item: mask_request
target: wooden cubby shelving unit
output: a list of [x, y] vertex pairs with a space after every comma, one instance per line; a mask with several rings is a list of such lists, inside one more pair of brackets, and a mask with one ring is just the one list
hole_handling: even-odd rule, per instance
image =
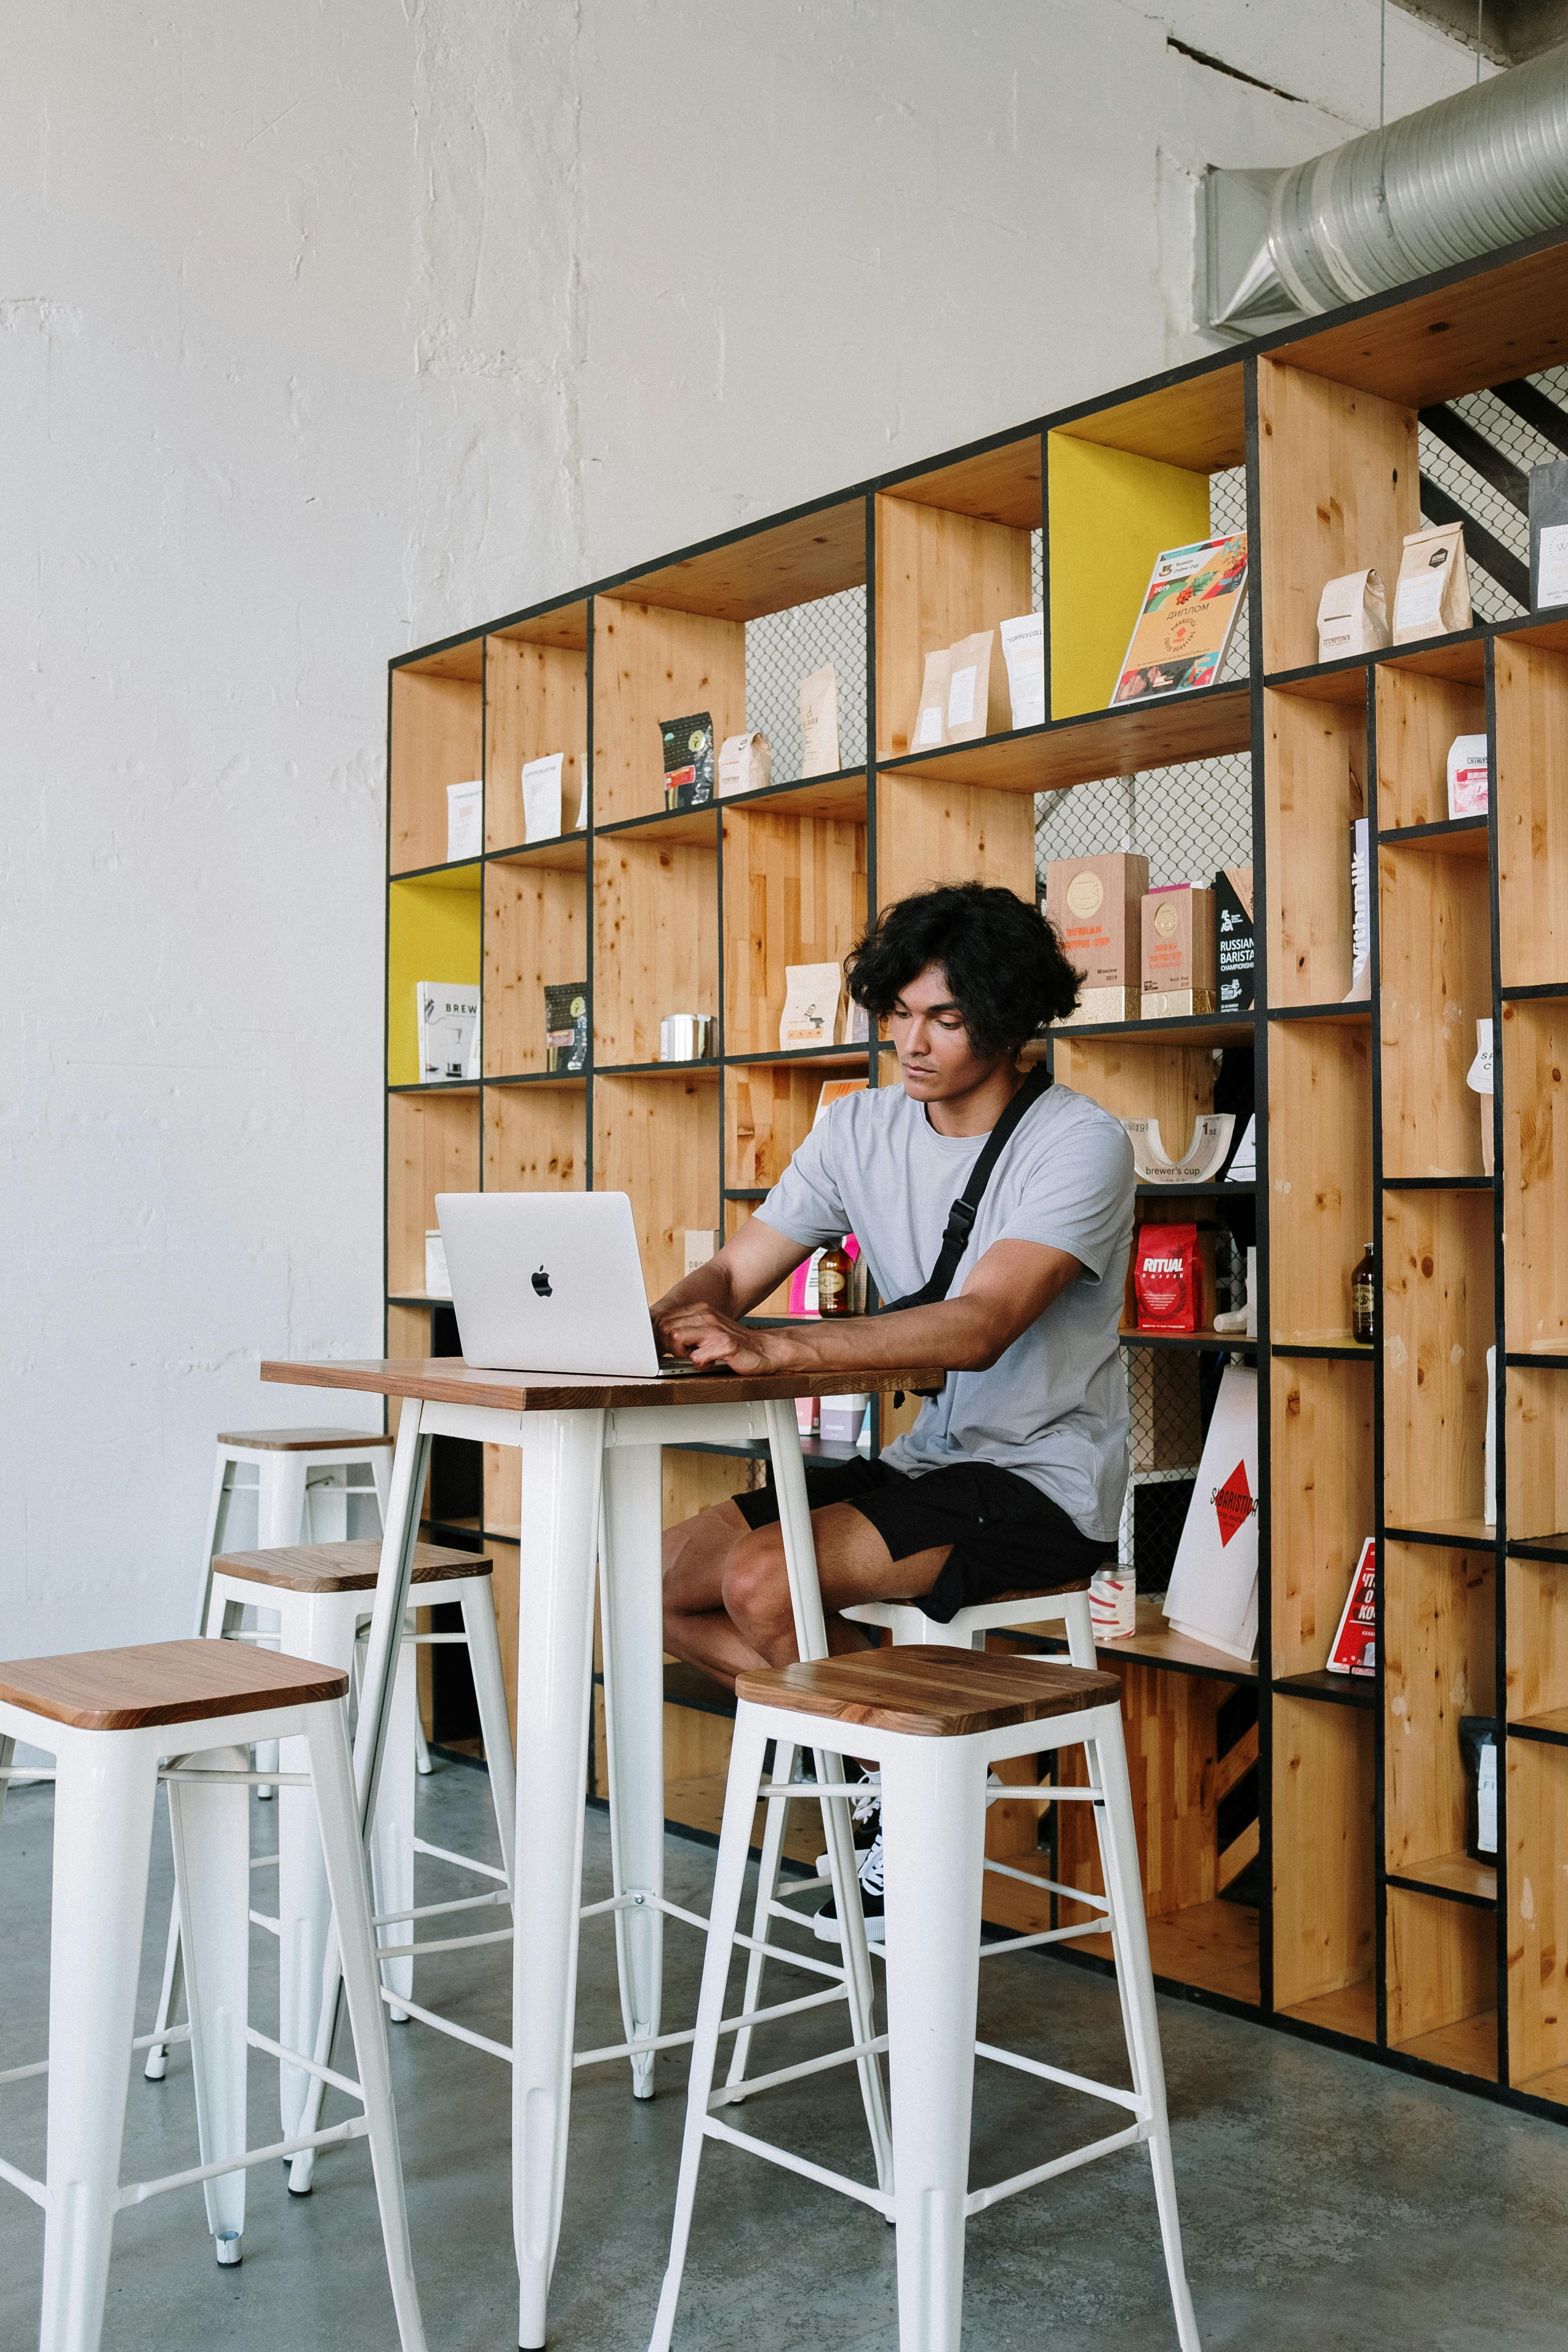
[[[651, 1289], [679, 1274], [683, 1228], [735, 1230], [791, 1158], [834, 1071], [895, 1077], [886, 1047], [784, 1055], [775, 1047], [785, 964], [840, 957], [871, 909], [930, 881], [973, 876], [1035, 892], [1035, 795], [1136, 773], [1144, 806], [1168, 768], [1250, 752], [1258, 956], [1257, 1009], [1242, 1017], [1079, 1027], [1042, 1041], [1058, 1076], [1124, 1116], [1157, 1114], [1173, 1151], [1213, 1099], [1216, 1050], [1253, 1052], [1259, 1118], [1257, 1185], [1194, 1187], [1195, 1214], [1246, 1192], [1258, 1241], [1262, 1580], [1256, 1666], [1181, 1639], [1145, 1600], [1137, 1635], [1102, 1654], [1123, 1683], [1156, 1972], [1172, 1989], [1558, 2116], [1568, 2108], [1568, 618], [1535, 615], [1320, 667], [1314, 618], [1323, 581], [1370, 562], [1390, 583], [1419, 512], [1418, 411], [1568, 361], [1568, 239], [1552, 237], [873, 481], [392, 662], [389, 688], [386, 1339], [391, 1354], [456, 1351], [452, 1312], [423, 1294], [423, 1236], [439, 1188], [621, 1188], [631, 1195]], [[720, 738], [747, 722], [747, 624], [864, 590], [867, 740], [849, 770], [676, 814], [663, 811], [658, 721], [708, 709]], [[1251, 549], [1247, 675], [1148, 708], [1104, 708], [1153, 553], [1208, 531], [1210, 477], [1245, 467]], [[1042, 540], [1050, 719], [956, 748], [909, 750], [924, 654], [1028, 608]], [[427, 1507], [433, 1527], [491, 1550], [509, 1671], [523, 1517], [516, 1455], [438, 1444]], [[717, 1830], [731, 1721], [721, 1696], [672, 1666], [667, 1692], [667, 1813], [700, 1832]], [[412, 982], [483, 980], [483, 1081], [415, 1087]], [[1458, 1717], [1497, 1714], [1503, 1738], [1498, 1866], [1467, 1859]], [[1358, 1549], [1372, 1533], [1382, 1558], [1377, 1679], [1352, 1684], [1322, 1670]], [[1095, 1870], [1075, 1815], [1042, 1851], [1037, 1806], [997, 1805], [991, 1849], [1089, 1889]], [[542, 985], [582, 977], [593, 992], [594, 1066], [581, 1077], [545, 1071]], [[666, 1517], [680, 1517], [759, 1475], [755, 1463], [694, 1446], [666, 1453]], [[563, 751], [567, 818], [587, 788], [585, 827], [523, 845], [521, 763]], [[1372, 993], [1352, 1005], [1348, 827], [1368, 818], [1374, 876]], [[1454, 734], [1490, 735], [1492, 812], [1448, 824], [1443, 767]], [[485, 778], [484, 856], [445, 865], [446, 784]], [[1484, 1173], [1479, 1100], [1465, 1086], [1479, 1017], [1498, 1037], [1493, 1176]], [[658, 1019], [675, 1009], [717, 1016], [713, 1061], [661, 1065]], [[1379, 1247], [1379, 1345], [1352, 1341], [1348, 1276], [1370, 1236]], [[1482, 1517], [1487, 1349], [1499, 1361], [1497, 1524]], [[1054, 1897], [991, 1879], [998, 1921], [1049, 1925]], [[1127, 1339], [1200, 1360], [1236, 1344], [1208, 1331], [1185, 1341]], [[911, 1413], [881, 1412], [877, 1443]]]

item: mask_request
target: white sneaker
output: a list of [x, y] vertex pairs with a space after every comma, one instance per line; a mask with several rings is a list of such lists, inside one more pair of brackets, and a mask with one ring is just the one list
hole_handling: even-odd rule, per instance
[[[885, 1936], [882, 1832], [879, 1825], [873, 1842], [859, 1860], [858, 1876], [868, 1941], [880, 1943]], [[813, 1928], [816, 1937], [826, 1942], [838, 1943], [843, 1939], [832, 1895], [814, 1917]]]

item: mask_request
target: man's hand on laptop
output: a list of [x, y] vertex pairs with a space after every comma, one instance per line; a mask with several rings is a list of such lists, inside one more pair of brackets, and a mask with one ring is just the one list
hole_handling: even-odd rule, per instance
[[798, 1367], [800, 1350], [788, 1333], [761, 1329], [742, 1325], [707, 1302], [696, 1301], [655, 1312], [655, 1331], [659, 1346], [668, 1353], [698, 1363], [751, 1377]]

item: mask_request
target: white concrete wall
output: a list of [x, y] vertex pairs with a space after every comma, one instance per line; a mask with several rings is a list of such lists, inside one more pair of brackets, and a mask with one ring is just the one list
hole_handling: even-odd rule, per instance
[[[384, 664], [389, 652], [1191, 354], [1192, 204], [1203, 164], [1291, 162], [1377, 119], [1377, 0], [60, 0], [42, 10], [8, 0], [0, 90], [0, 443], [6, 527], [0, 569], [0, 1160], [5, 1408], [0, 1424], [0, 1643], [12, 1654], [184, 1631], [215, 1432], [223, 1426], [374, 1413], [257, 1385], [258, 1354], [372, 1354], [379, 1349]], [[1462, 86], [1472, 69], [1454, 45], [1390, 11], [1390, 113]], [[1291, 95], [1279, 97], [1184, 58], [1169, 35]]]

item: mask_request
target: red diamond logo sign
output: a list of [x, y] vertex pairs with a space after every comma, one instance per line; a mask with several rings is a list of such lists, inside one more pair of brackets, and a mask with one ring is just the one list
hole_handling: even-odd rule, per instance
[[1247, 1522], [1252, 1512], [1253, 1503], [1244, 1462], [1238, 1462], [1229, 1477], [1215, 1493], [1214, 1503], [1223, 1548], [1226, 1546], [1236, 1534]]

